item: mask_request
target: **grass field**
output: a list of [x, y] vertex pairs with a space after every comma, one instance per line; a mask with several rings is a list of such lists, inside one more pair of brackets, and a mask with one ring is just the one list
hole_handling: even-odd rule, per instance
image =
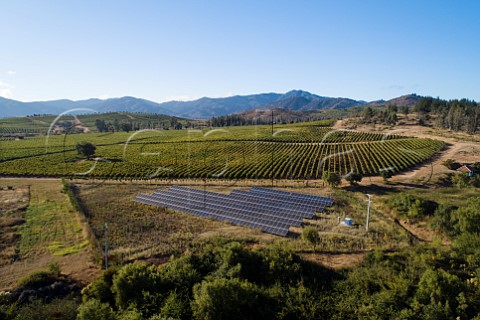
[[[365, 222], [366, 204], [362, 193], [355, 193], [338, 190], [332, 191], [327, 188], [315, 188], [287, 189], [304, 193], [329, 195], [335, 198], [336, 204], [311, 220], [305, 220], [302, 227], [291, 227], [289, 237], [284, 238], [264, 233], [258, 230], [229, 224], [133, 202], [132, 199], [139, 193], [150, 193], [159, 188], [164, 188], [168, 185], [147, 185], [139, 183], [120, 184], [107, 182], [100, 186], [86, 182], [77, 182], [78, 195], [87, 214], [89, 222], [97, 238], [102, 244], [104, 240], [104, 224], [108, 222], [108, 239], [110, 250], [109, 260], [123, 263], [136, 259], [167, 259], [170, 255], [181, 253], [193, 243], [215, 237], [220, 236], [258, 245], [263, 245], [273, 242], [279, 242], [299, 252], [310, 252], [310, 246], [300, 239], [300, 234], [305, 226], [314, 226], [320, 231], [321, 241], [318, 246], [319, 251], [333, 254], [359, 252], [365, 252], [378, 248], [386, 250], [395, 250], [409, 245], [409, 235], [392, 222], [391, 218], [373, 210], [370, 225], [370, 232], [366, 233], [364, 227]], [[235, 189], [247, 189], [247, 185], [230, 186], [210, 184], [205, 188], [211, 191], [228, 193]], [[342, 220], [346, 217], [353, 218], [358, 227], [349, 228], [337, 225], [339, 216]], [[251, 184], [258, 185], [258, 181]]]
[[[67, 195], [62, 192], [63, 186], [60, 180], [40, 179], [0, 179], [0, 185], [5, 189], [0, 191], [0, 198], [3, 204], [9, 200], [10, 210], [0, 213], [4, 222], [5, 216], [16, 217], [22, 222], [9, 227], [2, 225], [2, 230], [13, 235], [8, 243], [10, 247], [3, 251], [0, 263], [0, 288], [7, 288], [13, 285], [19, 277], [35, 269], [44, 268], [51, 262], [59, 262], [64, 272], [78, 275], [81, 271], [89, 269], [92, 262], [89, 244], [86, 235], [81, 215], [73, 207]], [[12, 192], [18, 192], [14, 198], [7, 195]], [[14, 190], [9, 190], [4, 186], [9, 186]], [[8, 255], [4, 253], [11, 251]]]

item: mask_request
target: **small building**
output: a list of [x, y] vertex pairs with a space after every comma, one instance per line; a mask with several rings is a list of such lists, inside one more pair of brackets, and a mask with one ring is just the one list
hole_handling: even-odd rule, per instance
[[456, 171], [460, 172], [464, 172], [468, 173], [470, 177], [473, 177], [474, 175], [474, 170], [472, 166], [468, 164], [465, 164], [457, 169]]

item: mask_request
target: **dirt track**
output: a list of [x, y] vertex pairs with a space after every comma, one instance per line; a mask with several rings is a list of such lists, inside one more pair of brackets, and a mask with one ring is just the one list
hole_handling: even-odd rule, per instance
[[[388, 134], [397, 134], [407, 136], [422, 138], [428, 138], [443, 141], [447, 143], [445, 149], [435, 156], [432, 161], [419, 166], [413, 169], [394, 176], [390, 180], [394, 182], [407, 183], [424, 183], [429, 180], [437, 178], [452, 171], [441, 164], [448, 159], [452, 159], [460, 163], [467, 163], [480, 162], [480, 135], [470, 135], [462, 133], [451, 133], [445, 130], [436, 130], [428, 127], [407, 125], [401, 126], [396, 126], [394, 130], [388, 129], [387, 130], [376, 128], [370, 125], [363, 126], [358, 126], [355, 130], [365, 131], [369, 131]], [[383, 183], [382, 177], [372, 177], [364, 180], [362, 184], [366, 182], [371, 183]], [[334, 125], [333, 129], [346, 129], [346, 125], [344, 120], [339, 120]]]

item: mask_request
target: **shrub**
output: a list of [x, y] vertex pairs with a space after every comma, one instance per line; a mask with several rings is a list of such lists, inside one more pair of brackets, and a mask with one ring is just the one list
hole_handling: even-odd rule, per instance
[[349, 185], [356, 185], [362, 180], [363, 176], [361, 173], [351, 173], [345, 177], [345, 180], [351, 184]]
[[471, 181], [471, 178], [467, 172], [460, 172], [462, 173], [457, 173], [452, 176], [452, 184], [458, 188], [464, 188], [470, 185]]
[[381, 175], [384, 181], [386, 181], [392, 177], [393, 177], [393, 172], [390, 170], [386, 169], [381, 171]]
[[457, 208], [441, 204], [437, 208], [434, 213], [434, 217], [429, 225], [434, 229], [439, 230], [450, 236], [454, 235], [454, 221], [452, 221], [452, 212]]
[[95, 154], [96, 148], [97, 147], [93, 144], [89, 142], [81, 142], [77, 144], [76, 147], [78, 154], [84, 156], [88, 159]]
[[316, 246], [320, 241], [320, 240], [319, 234], [317, 228], [313, 227], [314, 226], [309, 226], [304, 229], [301, 236], [303, 240], [311, 244], [313, 247], [314, 252], [315, 252]]
[[387, 202], [387, 205], [391, 208], [397, 211], [398, 213], [406, 215], [410, 218], [424, 217], [433, 215], [438, 206], [436, 202], [415, 197], [415, 196], [403, 193], [392, 196]]
[[443, 164], [444, 166], [451, 170], [455, 170], [459, 168], [461, 165], [452, 159], [448, 159], [441, 163]]
[[17, 287], [22, 288], [32, 288], [30, 289], [39, 288], [45, 286], [54, 282], [55, 278], [55, 277], [51, 272], [43, 270], [39, 270], [41, 271], [36, 271], [29, 274], [19, 279], [17, 283]]
[[118, 269], [110, 267], [109, 269], [102, 272], [103, 273], [82, 290], [82, 294], [84, 302], [90, 299], [95, 299], [103, 303], [109, 303], [112, 307], [116, 304], [111, 289], [113, 282], [113, 278]]
[[53, 262], [48, 264], [48, 270], [51, 274], [55, 276], [59, 276], [61, 273], [61, 268], [59, 263], [57, 262]]
[[99, 301], [94, 299], [86, 302], [81, 305], [78, 310], [77, 320], [116, 320], [115, 314], [112, 309], [108, 304], [99, 302]]
[[[54, 319], [71, 320], [75, 320], [77, 316], [77, 308], [79, 307], [79, 303], [78, 299], [73, 299], [68, 298], [64, 299], [55, 299], [49, 303], [45, 303], [44, 301], [40, 300], [35, 300], [31, 303], [26, 304], [19, 307], [16, 313], [16, 317], [11, 319], [31, 320], [44, 319]], [[100, 319], [98, 318], [88, 318], [91, 319]], [[0, 316], [1, 319], [1, 313]]]
[[337, 173], [328, 171], [324, 171], [322, 174], [322, 180], [328, 185], [332, 187], [337, 187], [341, 182], [341, 178]]
[[273, 319], [274, 315], [269, 305], [271, 305], [269, 297], [258, 287], [251, 283], [237, 279], [229, 279], [221, 278], [210, 281], [204, 281], [200, 284], [195, 285], [193, 290], [194, 298], [192, 305], [193, 314], [196, 319], [209, 320], [217, 320], [226, 319], [230, 320], [241, 319]]
[[148, 266], [144, 263], [139, 262], [135, 262], [122, 268], [113, 278], [112, 292], [114, 293], [115, 297], [116, 306], [120, 309], [124, 310], [131, 306], [139, 308], [142, 307], [148, 308], [152, 304], [156, 304], [160, 298], [157, 294], [164, 290], [161, 279], [161, 275], [156, 266]]

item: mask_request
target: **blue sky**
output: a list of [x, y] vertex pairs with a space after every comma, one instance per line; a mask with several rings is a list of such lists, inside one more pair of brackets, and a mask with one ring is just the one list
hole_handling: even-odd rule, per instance
[[466, 98], [480, 100], [480, 1], [409, 0], [401, 1], [279, 1], [75, 1], [0, 0], [0, 96], [26, 101], [67, 98], [76, 100], [97, 97], [103, 98], [130, 95], [160, 102], [173, 99], [187, 100], [207, 96], [214, 97], [265, 92], [284, 92], [294, 89], [302, 89], [321, 95], [368, 100], [387, 99], [410, 93], [446, 98]]

